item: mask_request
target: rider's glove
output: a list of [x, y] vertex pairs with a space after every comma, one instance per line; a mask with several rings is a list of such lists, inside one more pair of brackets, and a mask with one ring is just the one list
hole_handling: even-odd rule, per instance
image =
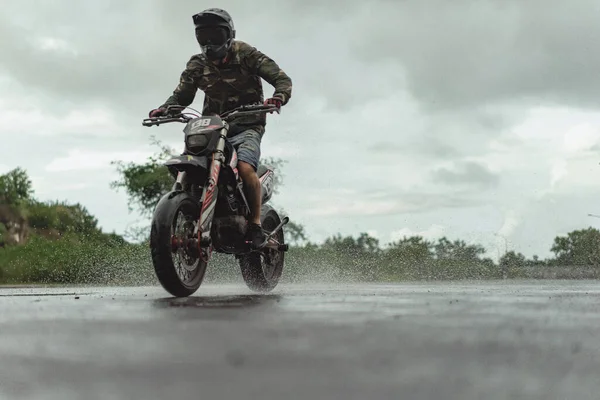
[[266, 105], [273, 105], [279, 109], [282, 107], [283, 103], [283, 101], [278, 97], [273, 97], [268, 99], [263, 103]]
[[156, 108], [158, 109], [154, 109], [149, 112], [149, 117], [152, 118], [158, 117], [161, 116], [166, 115], [166, 109], [164, 108]]

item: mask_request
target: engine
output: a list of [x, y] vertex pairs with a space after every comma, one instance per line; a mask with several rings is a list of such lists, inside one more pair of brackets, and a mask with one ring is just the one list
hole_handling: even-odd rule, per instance
[[213, 219], [212, 230], [213, 245], [215, 249], [220, 249], [225, 252], [234, 254], [244, 249], [246, 231], [247, 227], [247, 221], [242, 215], [231, 215], [230, 216], [216, 217]]

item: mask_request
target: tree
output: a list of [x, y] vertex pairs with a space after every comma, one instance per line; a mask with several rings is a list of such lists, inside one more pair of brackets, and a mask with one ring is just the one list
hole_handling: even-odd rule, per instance
[[508, 277], [511, 273], [511, 272], [522, 268], [527, 265], [527, 260], [525, 256], [520, 253], [516, 253], [511, 250], [506, 253], [500, 258], [499, 263], [500, 268], [502, 272], [504, 278]]
[[273, 188], [274, 194], [278, 194], [281, 186], [283, 186], [283, 176], [284, 178], [283, 170], [283, 166], [287, 161], [278, 158], [272, 157], [266, 157], [261, 160], [261, 164], [267, 165], [273, 169], [275, 173], [274, 177]]
[[295, 223], [291, 221], [284, 227], [284, 232], [286, 243], [290, 244], [290, 246], [299, 246], [303, 242], [307, 240], [307, 238], [304, 227], [300, 224]]
[[96, 218], [90, 214], [86, 208], [80, 204], [70, 205], [65, 202], [41, 202], [33, 201], [28, 209], [28, 222], [30, 227], [51, 236], [69, 233], [77, 233], [83, 235], [91, 235], [98, 234], [102, 231], [98, 228], [98, 222]]
[[20, 168], [16, 168], [3, 175], [0, 175], [0, 204], [19, 205], [31, 199], [33, 195], [32, 183], [24, 169]]
[[390, 275], [395, 276], [402, 274], [410, 276], [424, 277], [429, 276], [433, 262], [433, 253], [432, 248], [433, 244], [420, 236], [405, 237], [388, 245], [386, 252], [384, 267]]
[[359, 249], [363, 252], [371, 254], [379, 253], [380, 250], [379, 241], [377, 238], [371, 236], [367, 233], [362, 232], [356, 240], [356, 243]]
[[162, 144], [153, 138], [151, 142], [159, 147], [159, 151], [148, 158], [147, 162], [142, 164], [137, 164], [132, 162], [126, 163], [122, 161], [114, 161], [110, 164], [116, 165], [118, 172], [121, 176], [119, 180], [111, 182], [110, 187], [117, 190], [121, 188], [125, 189], [128, 196], [128, 207], [131, 212], [137, 204], [138, 209], [142, 215], [150, 216], [161, 197], [171, 189], [174, 181], [167, 168], [163, 164], [166, 160], [176, 153], [174, 149]]
[[485, 248], [478, 244], [474, 244], [468, 245], [464, 240], [458, 240], [450, 241], [446, 237], [442, 237], [434, 246], [434, 250], [436, 257], [436, 265], [435, 276], [440, 277], [465, 278], [470, 278], [474, 279], [483, 277], [490, 276], [496, 268], [494, 262], [488, 258], [481, 258], [485, 253]]
[[388, 252], [390, 256], [397, 259], [406, 264], [419, 264], [433, 259], [432, 243], [419, 236], [413, 236], [411, 237], [404, 237], [396, 242], [392, 242], [388, 247]]
[[0, 223], [0, 247], [5, 247], [8, 241], [8, 236], [7, 238], [8, 230], [4, 224], [2, 223]]
[[585, 266], [600, 266], [600, 231], [594, 228], [590, 227], [586, 229], [576, 230], [568, 233], [566, 237], [559, 236], [555, 238], [551, 250], [555, 255], [555, 262], [564, 266], [576, 265]]
[[531, 259], [527, 259], [526, 261], [526, 265], [528, 266], [535, 267], [543, 266], [547, 266], [547, 261], [545, 260], [540, 260], [538, 255], [533, 255]]
[[468, 245], [462, 240], [456, 240], [452, 242], [445, 237], [442, 237], [434, 247], [437, 260], [449, 260], [467, 262], [473, 262], [480, 261], [479, 257], [485, 253], [485, 248], [480, 245]]
[[357, 239], [351, 236], [343, 237], [339, 234], [330, 237], [326, 239], [321, 247], [322, 249], [337, 252], [343, 252], [352, 256], [366, 253], [369, 254], [379, 252], [379, 240], [365, 233], [361, 233]]
[[25, 170], [21, 168], [16, 168], [3, 175], [0, 175], [0, 223], [2, 231], [0, 241], [0, 245], [14, 244], [25, 240], [27, 232], [26, 219], [26, 207], [28, 203], [32, 201], [33, 191], [31, 182]]

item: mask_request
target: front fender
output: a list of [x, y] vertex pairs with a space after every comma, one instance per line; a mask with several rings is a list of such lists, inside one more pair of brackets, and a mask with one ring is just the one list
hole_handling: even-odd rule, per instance
[[[182, 191], [173, 190], [162, 196], [154, 209], [151, 224], [151, 232], [157, 232], [161, 230], [171, 230], [170, 225], [172, 221], [174, 214], [180, 203], [188, 199], [197, 204], [195, 200], [186, 192]], [[151, 246], [155, 246], [159, 244], [151, 242]], [[200, 210], [200, 206], [198, 203], [198, 217]]]
[[185, 155], [178, 155], [180, 156], [175, 156], [168, 160], [164, 163], [167, 167], [192, 166], [201, 168], [208, 169], [208, 161], [207, 157], [203, 156]]
[[162, 196], [156, 205], [153, 212], [153, 220], [159, 219], [162, 214], [170, 207], [170, 203], [173, 198], [179, 195], [187, 196], [186, 192], [179, 190], [172, 190]]
[[204, 156], [184, 155], [178, 155], [180, 156], [175, 156], [165, 162], [164, 164], [168, 169], [172, 176], [176, 177], [179, 172], [187, 172], [193, 175], [200, 173], [200, 178], [203, 179], [207, 174], [210, 164], [208, 158]]

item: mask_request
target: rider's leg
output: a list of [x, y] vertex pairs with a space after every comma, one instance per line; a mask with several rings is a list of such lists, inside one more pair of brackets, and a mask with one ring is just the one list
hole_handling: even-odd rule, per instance
[[257, 174], [254, 169], [254, 167], [246, 162], [240, 160], [238, 163], [238, 170], [244, 184], [245, 193], [250, 206], [251, 215], [248, 222], [260, 225], [261, 199], [261, 185]]
[[251, 214], [249, 219], [248, 234], [247, 240], [250, 240], [255, 248], [261, 248], [266, 242], [266, 237], [260, 225], [261, 203], [261, 185], [256, 171], [260, 160], [260, 146], [262, 135], [251, 129], [243, 132], [230, 138], [230, 141], [236, 149], [238, 157], [238, 170], [241, 178], [244, 184], [244, 189], [246, 197], [249, 203]]

